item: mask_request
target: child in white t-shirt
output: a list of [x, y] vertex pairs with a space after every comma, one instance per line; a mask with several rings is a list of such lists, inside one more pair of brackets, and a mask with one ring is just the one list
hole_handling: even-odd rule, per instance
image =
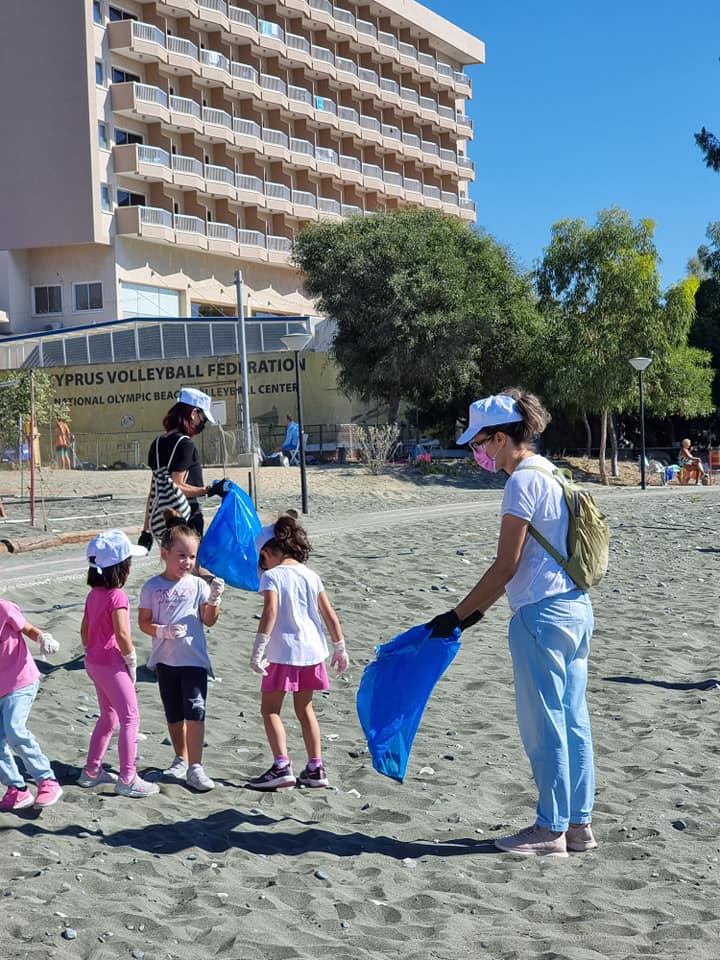
[[[323, 621], [333, 641], [332, 665], [342, 674], [348, 664], [341, 626], [319, 576], [305, 565], [310, 549], [306, 532], [291, 515], [282, 515], [274, 525], [271, 538], [260, 548], [261, 577], [259, 589], [264, 599], [264, 606], [250, 661], [251, 668], [263, 677], [261, 687], [261, 711], [274, 762], [266, 772], [245, 784], [249, 789], [265, 791], [294, 786], [297, 782], [306, 787], [327, 787], [328, 781], [321, 754], [320, 730], [312, 703], [313, 691], [329, 689], [325, 661], [329, 651], [323, 633]], [[279, 715], [286, 692], [292, 692], [295, 712], [300, 724], [308, 758], [307, 764], [296, 780], [288, 754], [285, 729]]]
[[209, 585], [194, 573], [199, 543], [197, 532], [171, 516], [171, 510], [165, 513], [169, 524], [161, 542], [161, 555], [165, 565], [164, 572], [148, 581], [141, 590], [139, 606], [139, 626], [142, 631], [152, 637], [152, 651], [147, 665], [155, 669], [171, 741], [175, 751], [175, 759], [162, 775], [171, 780], [185, 780], [193, 789], [203, 792], [213, 789], [215, 785], [201, 765], [204, 740], [208, 675], [213, 675], [203, 627], [212, 627], [218, 619], [224, 582], [214, 578]]

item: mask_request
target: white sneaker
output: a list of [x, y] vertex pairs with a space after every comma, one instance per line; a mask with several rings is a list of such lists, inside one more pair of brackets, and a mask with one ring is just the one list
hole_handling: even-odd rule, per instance
[[172, 780], [184, 780], [188, 770], [188, 764], [183, 757], [176, 756], [170, 766], [162, 772], [163, 777]]
[[113, 784], [117, 782], [118, 778], [115, 774], [101, 767], [97, 775], [92, 776], [84, 768], [77, 780], [77, 785], [84, 788], [90, 788], [104, 784]]
[[117, 795], [131, 798], [144, 798], [159, 793], [159, 786], [144, 780], [137, 776], [131, 783], [124, 783], [119, 778], [115, 785], [115, 792]]
[[201, 792], [206, 792], [212, 790], [215, 786], [214, 782], [206, 774], [201, 764], [192, 764], [187, 771], [186, 779], [186, 783], [195, 790]]

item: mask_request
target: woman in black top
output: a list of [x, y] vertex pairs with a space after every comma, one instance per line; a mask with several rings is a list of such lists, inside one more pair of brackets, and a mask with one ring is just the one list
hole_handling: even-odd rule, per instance
[[[202, 465], [198, 451], [192, 439], [203, 430], [207, 422], [216, 423], [212, 413], [210, 396], [194, 388], [182, 388], [177, 402], [170, 408], [163, 421], [165, 432], [152, 442], [148, 456], [148, 464], [153, 471], [159, 467], [168, 467], [173, 480], [188, 500], [191, 512], [187, 525], [202, 535], [204, 530], [204, 519], [198, 500], [202, 496], [223, 495], [223, 480], [215, 481], [208, 486], [204, 485]], [[152, 542], [149, 520], [150, 500], [148, 496], [143, 530], [139, 542], [145, 545]]]

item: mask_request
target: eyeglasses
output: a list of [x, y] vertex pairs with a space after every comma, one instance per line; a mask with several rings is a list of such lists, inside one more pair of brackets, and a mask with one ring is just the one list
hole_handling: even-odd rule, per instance
[[480, 441], [476, 441], [474, 440], [469, 442], [469, 446], [472, 451], [478, 451], [485, 448], [486, 446], [496, 435], [494, 432]]

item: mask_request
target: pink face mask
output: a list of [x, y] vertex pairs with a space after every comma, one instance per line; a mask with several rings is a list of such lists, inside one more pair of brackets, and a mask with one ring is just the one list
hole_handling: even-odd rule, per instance
[[485, 447], [481, 447], [472, 451], [475, 462], [483, 469], [489, 472], [493, 473], [497, 470], [495, 458], [490, 457], [486, 452]]

